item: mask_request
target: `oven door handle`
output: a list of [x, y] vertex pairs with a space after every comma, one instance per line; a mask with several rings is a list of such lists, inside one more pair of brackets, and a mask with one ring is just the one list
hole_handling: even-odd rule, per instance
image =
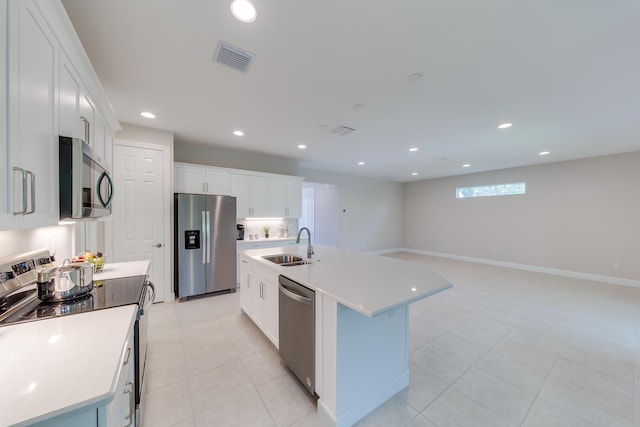
[[[144, 315], [144, 312], [147, 307], [153, 304], [155, 297], [156, 294], [155, 287], [152, 282], [147, 282], [145, 283], [144, 292], [144, 297], [142, 303], [143, 304], [141, 308], [140, 309], [140, 315]], [[151, 290], [152, 294], [151, 293], [151, 298], [147, 298], [149, 292], [149, 288]]]

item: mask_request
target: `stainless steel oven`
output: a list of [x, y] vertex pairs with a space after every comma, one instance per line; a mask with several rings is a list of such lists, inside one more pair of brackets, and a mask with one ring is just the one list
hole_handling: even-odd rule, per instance
[[155, 287], [151, 282], [146, 281], [141, 294], [137, 319], [135, 325], [134, 339], [135, 345], [135, 371], [136, 381], [135, 385], [136, 417], [136, 426], [141, 426], [143, 413], [142, 406], [142, 399], [146, 361], [148, 342], [148, 310], [153, 303], [155, 298]]

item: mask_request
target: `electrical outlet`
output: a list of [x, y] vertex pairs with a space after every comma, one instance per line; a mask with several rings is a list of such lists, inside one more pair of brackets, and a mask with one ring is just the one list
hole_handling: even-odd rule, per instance
[[612, 268], [617, 270], [620, 269], [620, 262], [616, 261], [614, 261], [612, 266], [614, 267]]

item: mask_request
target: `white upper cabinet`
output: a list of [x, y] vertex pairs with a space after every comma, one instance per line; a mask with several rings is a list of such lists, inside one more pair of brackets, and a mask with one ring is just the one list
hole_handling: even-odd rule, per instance
[[191, 164], [175, 163], [175, 192], [180, 193], [205, 194], [218, 195], [230, 195], [230, 181], [229, 172], [225, 169]]
[[7, 118], [8, 150], [7, 165], [9, 194], [8, 211], [15, 216], [14, 227], [34, 227], [57, 224], [59, 216], [58, 205], [58, 95], [59, 47], [56, 39], [35, 3], [27, 0], [10, 0], [8, 10], [8, 57], [7, 95], [8, 105]]
[[231, 173], [231, 195], [236, 197], [236, 202], [237, 218], [256, 217], [270, 217], [270, 178], [265, 176], [240, 173]]
[[[59, 183], [58, 157], [59, 135], [86, 139], [97, 153], [99, 159], [109, 167], [112, 150], [113, 132], [119, 128], [119, 124], [60, 1], [44, 0], [0, 0], [0, 130], [0, 152], [5, 153], [0, 160], [0, 229], [27, 228], [56, 225], [59, 218]], [[86, 124], [81, 120], [86, 117]]]
[[59, 99], [59, 131], [60, 135], [74, 138], [81, 138], [80, 129], [80, 118], [79, 105], [81, 81], [79, 76], [65, 52], [61, 50], [60, 55], [60, 76]]
[[227, 170], [210, 167], [205, 168], [205, 181], [207, 192], [208, 194], [217, 195], [230, 195], [230, 175]]
[[230, 195], [236, 197], [236, 218], [259, 217], [276, 217], [297, 218], [301, 217], [301, 190], [303, 178], [292, 176], [280, 175], [242, 170], [230, 169], [186, 163], [174, 162], [175, 180], [174, 192], [179, 193], [208, 194], [217, 195]]
[[297, 218], [301, 217], [301, 203], [302, 179], [294, 177], [283, 177], [275, 176], [271, 178], [271, 216], [276, 217]]
[[232, 174], [230, 179], [231, 195], [236, 197], [236, 218], [244, 218], [252, 216], [251, 209], [251, 178], [249, 175], [239, 174]]
[[[0, 129], [6, 130], [7, 121], [7, 107], [6, 103], [7, 97], [6, 89], [7, 75], [6, 59], [7, 39], [7, 18], [6, 14], [7, 10], [7, 0], [0, 0], [0, 100], [5, 100], [0, 103]], [[0, 192], [3, 196], [0, 196], [0, 230], [11, 228], [14, 220], [13, 215], [9, 213], [9, 205], [7, 196], [8, 184], [8, 171], [9, 163], [5, 158], [0, 158]], [[7, 138], [6, 131], [0, 132], [0, 152], [7, 153]]]
[[105, 162], [105, 137], [107, 132], [105, 128], [105, 124], [100, 113], [96, 111], [94, 115], [94, 120], [91, 125], [92, 133], [92, 147], [98, 159], [98, 161], [104, 164]]

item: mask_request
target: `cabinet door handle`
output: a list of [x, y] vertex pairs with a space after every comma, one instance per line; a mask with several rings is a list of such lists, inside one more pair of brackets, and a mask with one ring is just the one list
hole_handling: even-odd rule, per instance
[[123, 394], [129, 394], [128, 403], [129, 401], [127, 415], [123, 418], [129, 422], [123, 427], [129, 427], [133, 424], [134, 402], [134, 394], [133, 392], [134, 388], [134, 384], [128, 380], [126, 384], [125, 382], [125, 387], [131, 386], [131, 388], [123, 390]]
[[126, 366], [129, 362], [130, 361], [131, 347], [128, 347], [126, 352], [126, 356], [123, 362], [123, 366]]
[[31, 209], [24, 213], [27, 214], [32, 214], [35, 212], [36, 206], [36, 178], [34, 173], [30, 171], [26, 171], [31, 177]]
[[262, 281], [260, 284], [260, 296], [264, 301], [264, 290], [263, 292], [264, 287], [264, 283]]
[[14, 174], [16, 172], [20, 172], [22, 176], [22, 210], [18, 211], [14, 210], [13, 213], [15, 215], [26, 214], [27, 212], [27, 170], [17, 167], [13, 167]]
[[87, 145], [91, 145], [90, 138], [90, 123], [88, 119], [81, 115], [80, 119], [82, 120], [84, 127], [84, 134], [85, 142]]
[[153, 244], [152, 247], [159, 248], [163, 247], [162, 246], [162, 244], [160, 243], [156, 243], [158, 244]]

